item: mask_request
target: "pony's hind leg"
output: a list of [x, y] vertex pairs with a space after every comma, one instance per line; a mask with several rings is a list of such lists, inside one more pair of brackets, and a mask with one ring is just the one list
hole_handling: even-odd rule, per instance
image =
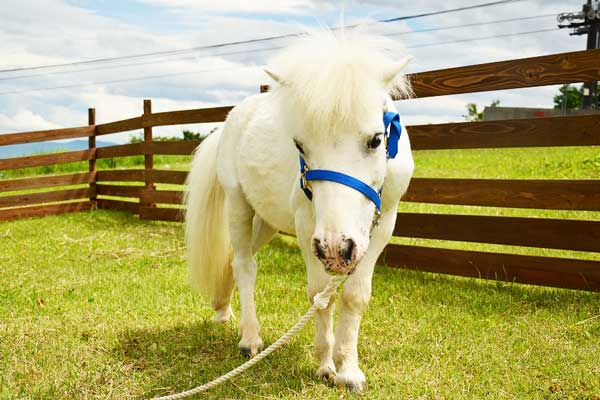
[[219, 323], [224, 323], [230, 320], [230, 318], [234, 316], [231, 306], [232, 295], [233, 295], [234, 282], [231, 267], [224, 271], [225, 276], [220, 287], [217, 288], [211, 300], [211, 305], [215, 312], [215, 316], [213, 317], [213, 321]]
[[253, 357], [262, 349], [263, 343], [259, 335], [259, 327], [254, 300], [254, 294], [257, 266], [253, 253], [252, 244], [254, 211], [245, 198], [240, 189], [227, 191], [227, 208], [229, 216], [229, 222], [231, 241], [233, 253], [232, 258], [232, 265], [233, 275], [239, 292], [241, 309], [239, 327], [241, 339], [238, 345], [243, 355]]
[[259, 216], [255, 215], [253, 219], [253, 225], [252, 248], [252, 253], [255, 254], [259, 251], [261, 247], [269, 242], [274, 236], [277, 232], [277, 230], [271, 226]]

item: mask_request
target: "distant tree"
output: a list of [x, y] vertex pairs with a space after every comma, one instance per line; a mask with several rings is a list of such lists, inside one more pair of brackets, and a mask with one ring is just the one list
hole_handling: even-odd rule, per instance
[[143, 141], [142, 136], [130, 135], [129, 140], [129, 142], [133, 144], [134, 143], [138, 143]]
[[[467, 121], [479, 121], [483, 120], [483, 111], [480, 112], [478, 109], [477, 104], [473, 103], [469, 103], [466, 105], [467, 111], [467, 115], [463, 115], [463, 118]], [[493, 100], [489, 107], [494, 108], [500, 104], [500, 100]]]
[[188, 130], [183, 130], [183, 139], [184, 141], [201, 140], [202, 137], [200, 133], [198, 133]]
[[[583, 84], [579, 88], [567, 84], [561, 86], [557, 95], [555, 95], [553, 99], [554, 103], [554, 108], [557, 109], [577, 110], [582, 108], [583, 90]], [[598, 97], [591, 102], [596, 104], [596, 108], [600, 109], [600, 96], [596, 96]], [[600, 94], [600, 81], [597, 83], [598, 87], [598, 91]], [[566, 106], [565, 103], [565, 97], [566, 99]]]
[[[201, 141], [214, 132], [219, 128], [215, 127], [210, 130], [207, 135], [200, 132], [194, 132], [190, 130], [182, 130], [182, 137], [170, 136], [157, 136], [153, 137], [153, 141]], [[131, 135], [129, 139], [129, 143], [136, 143], [143, 142], [143, 137], [139, 135]]]
[[[583, 93], [582, 88], [578, 88], [569, 84], [566, 84], [561, 86], [559, 90], [559, 94], [555, 95], [553, 99], [554, 103], [554, 108], [558, 109], [577, 110], [581, 108], [582, 104], [582, 97]], [[564, 103], [566, 98], [566, 104]]]

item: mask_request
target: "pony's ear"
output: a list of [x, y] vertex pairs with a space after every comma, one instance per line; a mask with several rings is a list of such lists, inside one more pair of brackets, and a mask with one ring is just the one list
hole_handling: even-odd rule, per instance
[[264, 69], [264, 72], [271, 78], [280, 85], [284, 87], [286, 83], [285, 82], [280, 76], [271, 71], [267, 69]]
[[409, 55], [402, 60], [387, 67], [384, 71], [383, 75], [384, 85], [387, 87], [393, 87], [397, 77], [406, 66], [413, 58], [413, 57]]

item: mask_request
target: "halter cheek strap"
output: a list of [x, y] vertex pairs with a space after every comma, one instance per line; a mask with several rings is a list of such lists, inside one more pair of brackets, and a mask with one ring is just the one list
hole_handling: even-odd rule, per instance
[[[383, 189], [383, 185], [378, 192], [365, 182], [346, 174], [340, 172], [329, 170], [310, 170], [301, 153], [299, 154], [300, 168], [301, 175], [300, 182], [300, 186], [308, 199], [312, 201], [312, 193], [309, 182], [312, 181], [329, 181], [338, 183], [349, 187], [360, 192], [371, 201], [373, 202], [376, 208], [376, 217], [374, 220], [375, 225], [381, 210], [381, 196]], [[398, 113], [390, 112], [384, 112], [383, 116], [385, 141], [386, 145], [386, 154], [388, 159], [395, 158], [398, 152], [398, 144], [401, 133], [400, 117]]]

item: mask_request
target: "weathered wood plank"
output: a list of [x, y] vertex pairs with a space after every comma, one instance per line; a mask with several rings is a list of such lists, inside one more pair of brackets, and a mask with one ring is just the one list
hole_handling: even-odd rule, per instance
[[170, 208], [148, 207], [140, 207], [140, 219], [151, 220], [171, 221], [176, 222], [183, 222], [185, 212], [183, 208]]
[[151, 180], [156, 183], [182, 184], [184, 184], [186, 180], [188, 173], [187, 171], [182, 171], [160, 170], [153, 170], [151, 173]]
[[72, 151], [68, 152], [39, 155], [1, 159], [0, 160], [0, 170], [16, 169], [21, 168], [25, 168], [55, 164], [67, 163], [81, 161], [88, 161], [93, 158], [94, 150], [88, 150]]
[[124, 201], [111, 199], [105, 199], [101, 198], [97, 200], [97, 204], [99, 209], [106, 209], [111, 210], [124, 211], [129, 212], [133, 214], [139, 214], [139, 202]]
[[403, 201], [429, 203], [503, 207], [600, 211], [600, 180], [534, 180], [458, 179], [413, 178]]
[[27, 205], [38, 204], [79, 199], [88, 198], [93, 194], [91, 188], [87, 187], [86, 188], [61, 190], [17, 195], [0, 197], [0, 208], [17, 207]]
[[485, 148], [537, 147], [552, 146], [579, 146], [600, 145], [600, 115], [575, 116], [489, 121], [408, 126], [407, 129], [413, 150], [454, 149]]
[[154, 113], [144, 116], [143, 121], [143, 127], [148, 127], [181, 124], [204, 123], [210, 123], [221, 122], [225, 120], [229, 112], [234, 106], [225, 106], [222, 107], [195, 109], [167, 112]]
[[183, 191], [169, 190], [142, 190], [140, 194], [140, 202], [146, 204], [158, 203], [165, 204], [182, 204], [183, 197], [184, 193]]
[[93, 136], [95, 128], [94, 126], [84, 126], [82, 127], [78, 127], [48, 130], [19, 133], [4, 134], [0, 135], [0, 146], [38, 142], [52, 140], [85, 137]]
[[[95, 108], [88, 108], [88, 125], [93, 126], [94, 130], [88, 139], [88, 148], [93, 152], [94, 156], [88, 163], [88, 170], [92, 177], [96, 178], [96, 156], [95, 158], [97, 148], [96, 143], [95, 127], [96, 121], [96, 117]], [[92, 204], [96, 204], [96, 183], [95, 179], [89, 183], [90, 191], [90, 197], [89, 199]]]
[[144, 182], [144, 170], [128, 169], [124, 169], [122, 170], [103, 170], [97, 171], [97, 181], [109, 181], [132, 182]]
[[465, 215], [402, 213], [398, 213], [394, 234], [396, 236], [458, 241], [501, 244], [519, 246], [537, 247], [570, 250], [600, 252], [600, 221], [588, 221], [536, 218], [508, 217]]
[[115, 185], [97, 184], [97, 194], [100, 195], [114, 196], [123, 197], [132, 197], [139, 198], [143, 186], [127, 186]]
[[408, 76], [411, 82], [416, 97], [427, 97], [445, 95], [520, 88], [600, 80], [600, 49], [549, 55], [453, 68], [416, 73]]
[[[111, 170], [97, 171], [98, 181], [110, 181], [133, 182], [144, 182], [145, 178], [145, 171], [140, 169], [126, 169], [122, 170]], [[187, 177], [188, 171], [157, 170], [155, 169], [150, 172], [150, 180], [155, 183], [184, 184]], [[0, 181], [0, 190], [2, 187]]]
[[12, 208], [8, 209], [0, 210], [0, 221], [19, 219], [33, 217], [37, 217], [51, 215], [68, 213], [72, 212], [89, 211], [92, 205], [91, 201], [85, 201], [83, 202], [77, 202], [57, 204], [36, 206]]
[[93, 181], [93, 173], [80, 173], [64, 175], [47, 176], [0, 181], [0, 193], [5, 192], [18, 190], [42, 188], [48, 187], [72, 185], [83, 184], [88, 184]]
[[156, 141], [147, 143], [146, 150], [146, 154], [174, 155], [191, 155], [196, 148], [200, 143], [200, 141]]
[[143, 142], [139, 142], [137, 143], [133, 143], [118, 145], [103, 147], [97, 149], [97, 158], [99, 159], [103, 158], [118, 157], [123, 157], [130, 156], [143, 155], [145, 146]]
[[445, 249], [391, 244], [386, 247], [380, 261], [394, 267], [462, 276], [565, 288], [594, 291], [600, 291], [600, 262], [594, 261], [508, 254]]
[[102, 135], [121, 132], [125, 132], [138, 129], [142, 129], [142, 116], [137, 117], [101, 124], [96, 125], [96, 135]]

